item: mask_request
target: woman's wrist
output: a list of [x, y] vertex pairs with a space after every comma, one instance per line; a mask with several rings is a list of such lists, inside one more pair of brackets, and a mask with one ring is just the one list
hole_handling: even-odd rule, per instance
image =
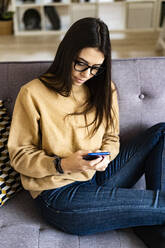
[[56, 159], [53, 160], [55, 168], [57, 169], [55, 170], [61, 174], [65, 173], [64, 172], [62, 167], [61, 166], [61, 158], [59, 156], [55, 155], [54, 158]]

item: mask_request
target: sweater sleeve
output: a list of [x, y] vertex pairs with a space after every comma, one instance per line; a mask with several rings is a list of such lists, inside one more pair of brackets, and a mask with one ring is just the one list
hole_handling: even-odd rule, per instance
[[109, 125], [109, 126], [106, 131], [103, 137], [101, 150], [105, 151], [109, 151], [110, 152], [110, 156], [111, 160], [115, 160], [113, 159], [118, 155], [119, 151], [119, 145], [120, 147], [119, 138], [119, 110], [117, 96], [117, 90], [113, 82], [112, 85], [112, 108], [111, 112], [113, 120], [113, 125]]
[[53, 157], [47, 155], [45, 151], [41, 149], [41, 140], [39, 123], [40, 121], [40, 116], [39, 109], [36, 102], [35, 98], [31, 95], [27, 88], [22, 87], [17, 97], [14, 109], [10, 130], [8, 142], [8, 148], [11, 164], [15, 170], [24, 175], [29, 177], [38, 178], [42, 178], [47, 176], [59, 174], [55, 169], [53, 162]]

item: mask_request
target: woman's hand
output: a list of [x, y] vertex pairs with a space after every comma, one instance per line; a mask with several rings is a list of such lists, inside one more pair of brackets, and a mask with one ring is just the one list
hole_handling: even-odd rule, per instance
[[109, 160], [109, 156], [99, 156], [99, 158], [92, 160], [88, 161], [88, 160], [83, 159], [83, 155], [84, 156], [91, 152], [92, 151], [86, 150], [79, 150], [71, 155], [71, 156], [64, 158], [61, 161], [61, 166], [64, 171], [64, 172], [68, 173], [75, 172], [79, 172], [83, 171], [92, 170], [104, 171], [107, 167], [110, 161]]
[[[110, 162], [110, 156], [104, 155], [100, 157], [103, 159], [100, 161], [100, 162], [93, 166], [93, 170], [94, 169], [98, 171], [102, 171], [106, 170], [106, 169], [108, 166]], [[105, 151], [97, 150], [94, 152], [107, 152]]]

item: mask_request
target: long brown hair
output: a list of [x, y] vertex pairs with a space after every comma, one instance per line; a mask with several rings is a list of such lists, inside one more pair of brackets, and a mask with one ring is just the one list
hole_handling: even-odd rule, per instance
[[94, 47], [99, 49], [104, 55], [104, 61], [102, 65], [104, 67], [104, 71], [102, 74], [93, 77], [86, 81], [85, 83], [89, 90], [89, 98], [84, 106], [84, 110], [81, 112], [72, 113], [75, 115], [83, 114], [86, 120], [87, 115], [91, 109], [95, 108], [95, 117], [92, 122], [87, 124], [87, 121], [86, 122], [86, 128], [94, 123], [94, 127], [90, 135], [94, 135], [98, 129], [102, 122], [104, 117], [106, 121], [106, 128], [111, 123], [113, 123], [111, 112], [112, 104], [111, 79], [111, 46], [108, 27], [104, 22], [97, 18], [88, 17], [90, 18], [84, 18], [79, 20], [72, 25], [65, 35], [58, 48], [54, 61], [46, 73], [45, 73], [39, 78], [46, 86], [54, 90], [58, 93], [66, 97], [70, 95], [72, 87], [71, 73], [72, 71], [72, 64], [75, 59], [78, 55], [81, 50], [86, 47]]

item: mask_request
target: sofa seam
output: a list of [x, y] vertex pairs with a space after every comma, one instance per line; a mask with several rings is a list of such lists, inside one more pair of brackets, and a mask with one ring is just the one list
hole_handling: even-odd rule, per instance
[[[165, 58], [165, 56], [161, 56], [161, 57], [156, 56], [154, 57], [145, 57], [137, 58], [139, 57], [135, 58], [137, 57], [133, 58], [128, 58], [112, 59], [112, 63], [114, 60], [114, 62], [123, 61], [140, 61], [156, 59], [157, 60], [164, 60]], [[46, 63], [48, 64], [53, 63], [53, 60], [43, 60], [39, 61], [0, 61], [0, 64], [23, 64], [21, 63], [26, 64], [24, 63], [29, 64], [35, 63], [33, 64], [40, 63]]]
[[122, 247], [121, 244], [122, 246], [121, 238], [121, 234], [119, 230], [118, 235], [119, 235], [120, 247], [118, 248], [122, 248]]
[[80, 236], [78, 236], [78, 247], [80, 248]]
[[[137, 67], [136, 65], [137, 77], [139, 88], [139, 96], [142, 92], [141, 77], [140, 68], [140, 62], [139, 64], [140, 60], [137, 60], [136, 63]], [[142, 127], [142, 114], [143, 116], [142, 111], [143, 108], [139, 108], [141, 109], [140, 112], [140, 125], [139, 123], [140, 127], [141, 129]]]
[[41, 232], [39, 228], [38, 233], [38, 248], [40, 248], [40, 236]]

